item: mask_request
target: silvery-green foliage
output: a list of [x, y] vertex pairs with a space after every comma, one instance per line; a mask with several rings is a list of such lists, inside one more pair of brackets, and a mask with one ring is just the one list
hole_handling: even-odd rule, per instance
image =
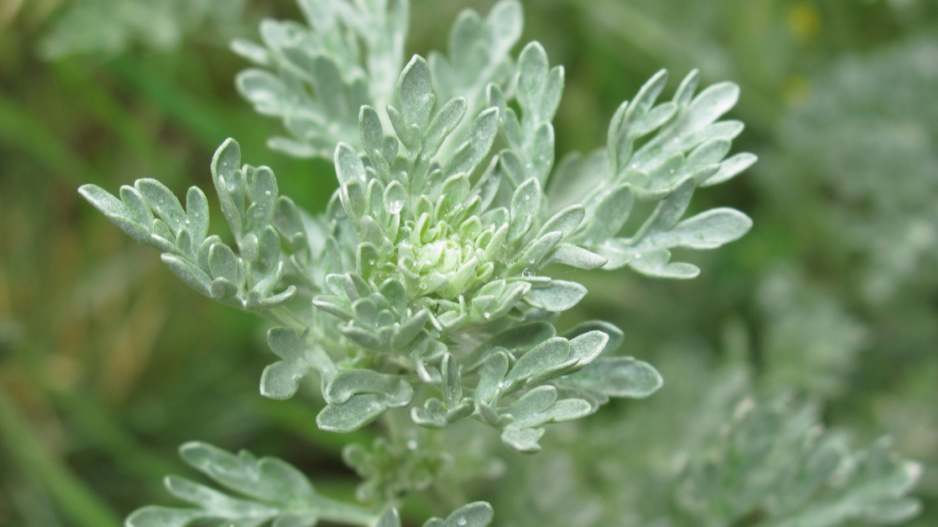
[[435, 90], [444, 98], [463, 97], [472, 109], [477, 110], [486, 103], [485, 95], [490, 86], [507, 87], [515, 73], [511, 52], [521, 35], [523, 23], [523, 14], [520, 2], [510, 0], [497, 2], [484, 19], [472, 10], [467, 9], [461, 12], [451, 28], [448, 41], [448, 51], [446, 55], [434, 51], [429, 54], [429, 63], [433, 73]]
[[407, 438], [403, 440], [393, 440], [382, 437], [375, 439], [371, 445], [351, 444], [343, 448], [342, 456], [345, 463], [356, 471], [362, 480], [356, 491], [356, 498], [365, 503], [389, 503], [404, 496], [433, 489], [446, 495], [461, 495], [464, 488], [476, 481], [492, 480], [504, 474], [504, 462], [492, 453], [493, 449], [500, 449], [499, 444], [488, 435], [471, 433], [472, 423], [465, 423], [445, 431], [415, 429], [407, 434]]
[[883, 428], [891, 431], [896, 441], [896, 449], [913, 458], [922, 462], [924, 469], [921, 481], [916, 490], [923, 499], [923, 515], [910, 524], [918, 527], [932, 524], [934, 510], [930, 510], [930, 497], [935, 495], [927, 489], [932, 489], [938, 480], [938, 472], [933, 467], [938, 466], [938, 453], [931, 439], [938, 437], [938, 415], [935, 411], [935, 388], [938, 384], [938, 364], [919, 365], [911, 370], [901, 387], [879, 396], [877, 401], [873, 403], [871, 415]]
[[[520, 2], [512, 0], [502, 0], [494, 5], [489, 13], [484, 19], [471, 9], [462, 10], [449, 33], [447, 54], [431, 51], [428, 60], [432, 73], [435, 92], [444, 100], [460, 97], [466, 101], [468, 114], [473, 115], [481, 108], [492, 103], [487, 94], [492, 89], [506, 91], [515, 79], [516, 70], [511, 52], [521, 36], [523, 25], [523, 10]], [[468, 120], [464, 120], [455, 136], [459, 137], [470, 124]], [[452, 140], [443, 146], [445, 152], [454, 145]]]
[[235, 495], [229, 494], [178, 476], [168, 476], [164, 482], [167, 490], [176, 497], [196, 507], [194, 508], [177, 508], [150, 506], [139, 509], [128, 517], [126, 525], [134, 527], [172, 527], [196, 524], [237, 525], [314, 526], [321, 520], [339, 521], [357, 517], [362, 525], [375, 522], [366, 511], [335, 502], [318, 494], [303, 474], [289, 464], [274, 458], [257, 458], [245, 451], [234, 454], [203, 443], [187, 443], [179, 449], [184, 461]]
[[694, 526], [673, 509], [674, 488], [689, 452], [695, 451], [724, 424], [727, 411], [749, 388], [745, 377], [735, 371], [717, 373], [706, 360], [705, 351], [682, 342], [680, 346], [656, 356], [656, 363], [668, 380], [667, 386], [652, 398], [635, 405], [619, 405], [605, 410], [593, 418], [559, 427], [545, 438], [544, 451], [535, 456], [509, 458], [505, 477], [492, 484], [491, 494], [485, 496], [499, 512], [500, 521], [519, 527], [553, 525], [646, 527], [651, 525]]
[[851, 449], [841, 433], [825, 431], [819, 423], [818, 409], [815, 405], [795, 402], [785, 396], [759, 400], [745, 399], [738, 405], [732, 421], [710, 448], [697, 455], [688, 466], [677, 491], [677, 502], [704, 526], [730, 525], [747, 518], [760, 518], [758, 525], [777, 527], [828, 527], [858, 520], [871, 525], [900, 522], [915, 516], [921, 510], [918, 500], [907, 496], [922, 472], [920, 464], [900, 459], [887, 439], [879, 440], [864, 451]]
[[299, 0], [299, 5], [307, 21], [306, 26], [290, 21], [265, 20], [260, 24], [261, 45], [242, 39], [233, 41], [232, 49], [259, 67], [241, 71], [236, 80], [239, 91], [261, 114], [281, 117], [291, 137], [273, 137], [268, 141], [271, 147], [299, 157], [330, 157], [339, 141], [358, 143], [358, 109], [366, 103], [382, 109], [390, 102], [395, 82], [402, 64], [409, 6], [408, 0]]
[[[494, 516], [492, 508], [488, 503], [482, 502], [475, 502], [463, 506], [451, 513], [444, 519], [434, 517], [424, 523], [423, 527], [484, 527], [490, 524]], [[395, 523], [387, 522], [386, 525], [379, 525], [379, 527], [400, 527], [400, 523]]]
[[516, 458], [509, 464], [506, 478], [495, 485], [490, 498], [506, 523], [520, 527], [561, 524], [586, 527], [667, 525], [672, 527], [726, 525], [809, 527], [893, 523], [913, 517], [919, 509], [918, 501], [909, 496], [921, 472], [920, 464], [900, 458], [885, 438], [875, 442], [867, 449], [855, 449], [845, 432], [825, 430], [816, 405], [773, 392], [761, 396], [740, 367], [715, 368], [704, 360], [698, 348], [689, 353], [686, 345], [659, 358], [658, 362], [671, 381], [669, 389], [639, 406], [604, 413], [575, 427], [564, 427], [548, 437], [545, 452], [534, 458]]
[[[827, 247], [845, 252], [850, 259], [860, 258], [860, 285], [865, 298], [873, 304], [885, 304], [902, 294], [914, 294], [924, 286], [935, 287], [935, 271], [938, 267], [938, 213], [933, 198], [938, 192], [938, 160], [933, 139], [938, 131], [938, 108], [933, 104], [921, 104], [918, 100], [932, 100], [938, 86], [938, 70], [934, 66], [938, 48], [937, 39], [924, 36], [897, 43], [873, 53], [843, 59], [813, 78], [810, 98], [789, 111], [778, 131], [785, 157], [773, 161], [773, 174], [791, 174], [797, 178], [767, 177], [768, 193], [789, 211], [805, 204], [805, 199], [815, 199], [816, 221], [829, 234], [822, 243]], [[788, 158], [804, 164], [808, 170], [793, 170], [786, 167]]]
[[[120, 200], [91, 185], [81, 192], [130, 236], [161, 249], [169, 268], [200, 292], [226, 303], [265, 314], [285, 325], [271, 330], [267, 342], [280, 359], [263, 371], [260, 393], [273, 398], [292, 397], [304, 375], [317, 373], [327, 405], [316, 418], [320, 429], [347, 433], [371, 422], [391, 408], [409, 407], [414, 423], [436, 429], [469, 417], [500, 430], [502, 442], [517, 451], [536, 452], [546, 424], [586, 417], [611, 397], [645, 398], [661, 387], [661, 376], [645, 362], [613, 354], [622, 340], [621, 330], [605, 322], [590, 322], [559, 335], [551, 319], [576, 305], [588, 291], [576, 282], [551, 278], [545, 271], [551, 263], [586, 269], [629, 267], [651, 276], [689, 278], [699, 271], [691, 264], [669, 262], [671, 248], [711, 249], [738, 238], [750, 228], [750, 219], [738, 211], [720, 207], [680, 221], [696, 188], [724, 182], [755, 162], [751, 153], [724, 158], [742, 123], [716, 120], [734, 105], [739, 90], [728, 82], [709, 87], [696, 96], [697, 73], [686, 77], [671, 102], [654, 105], [666, 79], [661, 71], [612, 117], [607, 146], [582, 162], [572, 156], [554, 170], [554, 132], [551, 123], [562, 93], [564, 75], [536, 41], [524, 47], [515, 66], [507, 54], [520, 33], [520, 6], [513, 1], [498, 3], [485, 21], [468, 11], [454, 24], [448, 58], [413, 56], [395, 78], [388, 78], [388, 68], [398, 68], [406, 3], [301, 2], [312, 28], [269, 21], [261, 26], [267, 49], [239, 42], [234, 47], [256, 62], [279, 71], [249, 70], [238, 77], [241, 88], [265, 112], [330, 125], [317, 129], [314, 150], [332, 149], [339, 186], [322, 218], [306, 216], [287, 197], [278, 197], [275, 177], [268, 168], [241, 167], [237, 143], [228, 140], [217, 152], [211, 168], [221, 204], [238, 247], [237, 253], [214, 236], [206, 237], [207, 211], [202, 193], [192, 188], [187, 213], [164, 186], [149, 179], [122, 190]], [[617, 238], [635, 201], [658, 203], [645, 222], [630, 238]], [[298, 314], [283, 304], [295, 295], [312, 297], [313, 315]], [[487, 84], [453, 88], [468, 77]], [[498, 136], [505, 138], [506, 149], [492, 152]], [[302, 83], [314, 83], [314, 99]]]
[[[308, 24], [265, 20], [260, 27], [262, 46], [240, 38], [233, 42], [232, 49], [259, 67], [243, 71], [237, 78], [238, 89], [259, 113], [281, 117], [291, 137], [273, 137], [268, 141], [271, 147], [299, 157], [330, 157], [339, 141], [361, 147], [358, 125], [359, 108], [368, 104], [379, 113], [382, 122], [387, 123], [386, 107], [392, 100], [396, 81], [403, 62], [409, 4], [408, 0], [380, 0], [354, 1], [303, 0], [299, 2]], [[434, 87], [443, 101], [460, 96], [472, 116], [485, 104], [485, 91], [492, 84], [506, 89], [515, 71], [510, 53], [521, 34], [522, 12], [520, 2], [501, 1], [484, 20], [472, 10], [465, 10], [459, 16], [450, 33], [448, 54], [430, 53], [429, 64], [434, 73]]]
[[279, 197], [276, 180], [272, 171], [266, 167], [240, 166], [240, 150], [236, 141], [228, 140], [218, 150], [212, 163], [212, 175], [224, 215], [235, 238], [237, 253], [216, 235], [208, 235], [209, 219], [208, 200], [198, 187], [191, 187], [187, 193], [185, 210], [173, 193], [158, 181], [148, 178], [137, 180], [134, 185], [121, 187], [118, 198], [94, 184], [83, 185], [78, 191], [108, 218], [131, 237], [162, 252], [161, 259], [179, 278], [201, 293], [223, 303], [251, 311], [270, 313], [296, 295], [297, 289], [293, 284], [279, 291], [286, 268], [281, 248], [281, 235], [273, 224], [278, 204], [289, 200]]
[[225, 33], [238, 23], [244, 10], [245, 0], [167, 0], [156, 2], [145, 0], [84, 0], [66, 3], [49, 30], [40, 42], [40, 51], [48, 58], [55, 59], [70, 55], [89, 53], [117, 54], [136, 44], [141, 44], [156, 50], [174, 49], [186, 35], [211, 24], [210, 29]]
[[[490, 505], [484, 502], [475, 502], [462, 506], [443, 519], [434, 517], [424, 522], [423, 527], [486, 527], [492, 520], [494, 513]], [[401, 522], [396, 509], [392, 508], [383, 515], [376, 527], [401, 527]]]
[[[677, 248], [712, 249], [739, 238], [751, 228], [751, 220], [739, 211], [727, 208], [715, 208], [681, 220], [696, 189], [725, 182], [753, 164], [757, 158], [750, 153], [741, 153], [724, 159], [731, 147], [731, 142], [743, 129], [742, 122], [716, 120], [732, 108], [738, 98], [738, 86], [727, 82], [712, 85], [695, 95], [699, 75], [695, 71], [685, 77], [671, 101], [655, 105], [665, 84], [666, 74], [663, 70], [647, 82], [632, 101], [621, 104], [610, 123], [606, 148], [593, 152], [584, 159], [573, 153], [561, 161], [548, 191], [552, 211], [574, 203], [582, 204], [585, 214], [584, 222], [571, 237], [571, 241], [607, 259], [604, 268], [614, 269], [626, 266], [645, 275], [670, 278], [693, 278], [700, 270], [690, 263], [671, 262], [671, 250]], [[636, 200], [658, 202], [652, 213], [630, 237], [618, 237]]]
[[[146, 506], [132, 513], [125, 522], [128, 527], [238, 526], [243, 527], [313, 527], [321, 521], [365, 527], [401, 527], [398, 510], [389, 507], [384, 513], [331, 499], [319, 494], [305, 476], [294, 467], [276, 458], [257, 458], [245, 451], [233, 454], [208, 444], [192, 442], [182, 446], [179, 453], [187, 463], [225, 489], [220, 491], [182, 477], [168, 476], [164, 482], [167, 490], [177, 498], [194, 506], [185, 508]], [[423, 527], [486, 527], [494, 517], [491, 506], [483, 502], [474, 502], [461, 507], [450, 514], [446, 520], [431, 517]]]
[[817, 396], [832, 397], [842, 394], [847, 376], [854, 370], [859, 353], [868, 346], [868, 328], [844, 308], [841, 300], [828, 291], [808, 281], [802, 274], [790, 269], [779, 269], [767, 275], [757, 293], [757, 298], [763, 314], [763, 327], [759, 350], [763, 384], [775, 387], [797, 388]]
[[[653, 275], [689, 277], [697, 271], [688, 264], [668, 264], [668, 247], [714, 248], [743, 234], [751, 224], [746, 216], [730, 209], [715, 209], [678, 223], [696, 186], [726, 181], [755, 160], [747, 153], [722, 161], [741, 125], [734, 122], [713, 122], [735, 102], [736, 90], [731, 84], [716, 85], [694, 98], [695, 74], [683, 83], [675, 102], [652, 106], [663, 85], [664, 74], [657, 75], [630, 105], [623, 105], [611, 125], [610, 142], [598, 172], [557, 171], [552, 177], [575, 182], [556, 185], [556, 200], [567, 200], [552, 213], [553, 200], [543, 190], [551, 175], [553, 148], [552, 118], [562, 91], [563, 69], [550, 67], [543, 48], [535, 42], [523, 48], [509, 94], [493, 83], [487, 91], [491, 107], [467, 115], [468, 103], [461, 97], [437, 101], [433, 69], [425, 59], [415, 55], [401, 73], [393, 103], [386, 110], [390, 126], [384, 124], [379, 110], [365, 105], [360, 112], [361, 148], [339, 142], [334, 159], [340, 186], [328, 212], [335, 238], [354, 231], [355, 249], [336, 241], [352, 273], [326, 275], [323, 295], [314, 297], [314, 306], [341, 320], [337, 331], [366, 350], [407, 355], [417, 381], [437, 387], [439, 393], [411, 411], [415, 423], [438, 428], [471, 415], [501, 430], [504, 443], [519, 451], [537, 451], [544, 424], [577, 418], [592, 412], [610, 396], [643, 397], [657, 389], [661, 378], [646, 364], [626, 358], [605, 358], [588, 368], [603, 353], [616, 348], [607, 344], [618, 329], [599, 323], [560, 337], [545, 316], [572, 308], [587, 292], [580, 284], [548, 277], [542, 270], [552, 262], [590, 269], [608, 264], [604, 253], [615, 256], [614, 269], [634, 257], [633, 267]], [[389, 406], [344, 373], [333, 382], [349, 397], [330, 403], [318, 421], [321, 427], [342, 432], [371, 420]], [[612, 238], [625, 222], [634, 199], [661, 201], [633, 238]], [[489, 152], [500, 130], [510, 146], [494, 157]], [[391, 377], [382, 380], [401, 389], [395, 404], [410, 394]], [[657, 129], [657, 134], [632, 152], [635, 142]], [[439, 148], [450, 138], [456, 139], [452, 154]], [[465, 138], [457, 136], [462, 120], [470, 122]], [[509, 105], [517, 101], [521, 117]]]
[[352, 444], [345, 447], [342, 453], [343, 459], [347, 465], [354, 468], [363, 481], [356, 490], [356, 497], [364, 503], [377, 500], [388, 502], [403, 496], [424, 490], [434, 483], [437, 475], [446, 471], [446, 465], [452, 462], [449, 456], [440, 450], [428, 448], [419, 448], [415, 439], [405, 443], [394, 443], [380, 436], [374, 442], [370, 449], [358, 444]]

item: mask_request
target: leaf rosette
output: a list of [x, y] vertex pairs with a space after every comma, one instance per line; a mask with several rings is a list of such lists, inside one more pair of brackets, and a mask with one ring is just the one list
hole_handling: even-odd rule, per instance
[[[563, 93], [564, 67], [551, 65], [545, 49], [538, 42], [527, 43], [515, 60], [510, 53], [522, 33], [521, 6], [512, 0], [499, 2], [486, 19], [467, 10], [453, 26], [448, 54], [415, 55], [401, 68], [407, 1], [332, 2], [302, 1], [310, 27], [265, 20], [261, 28], [263, 46], [237, 40], [234, 49], [258, 66], [239, 75], [238, 88], [263, 113], [282, 117], [291, 138], [273, 138], [270, 145], [298, 156], [332, 156], [339, 185], [322, 216], [310, 216], [279, 192], [271, 169], [241, 164], [239, 146], [231, 139], [220, 147], [212, 164], [213, 180], [235, 244], [207, 235], [208, 211], [204, 193], [191, 189], [185, 211], [170, 191], [153, 180], [142, 180], [114, 197], [98, 187], [84, 186], [81, 193], [133, 238], [163, 251], [166, 264], [187, 283], [213, 299], [266, 316], [278, 324], [268, 335], [269, 348], [280, 358], [261, 375], [261, 394], [278, 399], [293, 397], [308, 374], [317, 374], [326, 404], [316, 421], [325, 431], [346, 432], [365, 426], [390, 409], [407, 407], [414, 423], [435, 429], [469, 417], [500, 430], [503, 443], [516, 450], [535, 451], [546, 424], [587, 416], [612, 397], [647, 397], [662, 385], [654, 367], [630, 357], [614, 356], [623, 333], [601, 321], [559, 335], [552, 320], [582, 301], [588, 290], [576, 282], [551, 278], [551, 266], [558, 264], [588, 270], [628, 267], [647, 276], [689, 279], [700, 272], [692, 263], [671, 261], [671, 249], [713, 249], [741, 237], [752, 225], [748, 217], [734, 209], [716, 208], [682, 220], [696, 189], [727, 181], [756, 161], [750, 153], [724, 159], [743, 124], [718, 119], [735, 104], [739, 89], [731, 83], [718, 83], [696, 94], [697, 72], [687, 75], [671, 101], [655, 103], [667, 82], [664, 71], [653, 76], [630, 102], [622, 103], [609, 125], [607, 145], [583, 158], [571, 153], [555, 166], [554, 117]], [[651, 211], [636, 231], [622, 237], [633, 209]]]

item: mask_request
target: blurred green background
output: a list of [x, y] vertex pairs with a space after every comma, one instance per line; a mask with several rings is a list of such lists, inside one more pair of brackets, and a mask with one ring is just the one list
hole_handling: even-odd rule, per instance
[[[246, 162], [272, 166], [283, 193], [311, 211], [321, 210], [334, 187], [334, 172], [327, 161], [293, 159], [267, 149], [264, 142], [281, 124], [255, 114], [233, 89], [233, 75], [246, 65], [226, 48], [235, 35], [255, 39], [257, 22], [265, 16], [299, 19], [298, 9], [288, 0], [0, 0], [0, 526], [116, 526], [129, 511], [145, 503], [169, 503], [159, 486], [162, 475], [185, 471], [175, 455], [178, 444], [194, 439], [284, 458], [305, 470], [325, 493], [351, 497], [358, 479], [337, 457], [345, 442], [366, 440], [373, 431], [343, 437], [318, 431], [313, 420], [320, 404], [310, 390], [287, 402], [268, 401], [257, 394], [258, 375], [269, 360], [261, 320], [214, 304], [179, 283], [150, 250], [134, 243], [78, 197], [77, 186], [90, 181], [111, 190], [141, 177], [156, 177], [181, 195], [189, 185], [211, 188], [208, 167], [213, 150], [228, 136], [239, 139]], [[742, 85], [742, 98], [731, 116], [748, 125], [733, 151], [754, 151], [762, 160], [736, 181], [698, 194], [693, 208], [730, 205], [751, 215], [756, 225], [744, 239], [711, 254], [690, 256], [704, 271], [691, 282], [658, 282], [623, 272], [578, 278], [592, 293], [561, 325], [594, 316], [609, 319], [627, 332], [625, 351], [660, 367], [669, 390], [707, 385], [713, 364], [745, 363], [758, 390], [784, 388], [825, 403], [827, 424], [849, 431], [862, 444], [889, 433], [904, 456], [924, 462], [925, 474], [915, 493], [925, 502], [925, 513], [911, 525], [938, 525], [938, 31], [938, 3], [926, 0], [715, 0], [543, 0], [525, 3], [525, 38], [543, 42], [553, 63], [566, 65], [567, 90], [556, 121], [558, 152], [590, 150], [604, 143], [607, 123], [616, 106], [662, 66], [671, 72], [671, 90], [690, 69], [700, 68], [703, 84], [729, 79]], [[492, 2], [412, 0], [410, 53], [444, 48], [449, 23], [463, 6], [486, 12]], [[666, 434], [653, 420], [676, 419], [683, 409], [659, 405], [657, 413], [638, 414], [640, 402], [592, 419], [597, 434], [621, 414]], [[623, 466], [649, 446], [622, 438]]]

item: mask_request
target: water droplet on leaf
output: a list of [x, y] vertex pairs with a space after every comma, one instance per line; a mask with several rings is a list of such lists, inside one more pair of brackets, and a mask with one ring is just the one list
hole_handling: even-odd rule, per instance
[[404, 200], [398, 199], [392, 199], [387, 204], [387, 209], [390, 214], [396, 214], [400, 213], [403, 208], [404, 204]]

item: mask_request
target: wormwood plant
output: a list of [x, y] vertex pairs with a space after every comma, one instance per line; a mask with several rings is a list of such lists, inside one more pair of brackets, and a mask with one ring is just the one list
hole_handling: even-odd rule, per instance
[[[618, 353], [624, 333], [610, 323], [595, 320], [559, 332], [553, 321], [584, 298], [587, 289], [574, 281], [552, 278], [553, 264], [588, 270], [629, 269], [650, 277], [688, 279], [700, 273], [693, 264], [672, 260], [672, 248], [712, 249], [743, 236], [752, 223], [736, 209], [717, 208], [684, 218], [695, 190], [728, 181], [756, 161], [748, 152], [726, 157], [743, 123], [717, 120], [737, 102], [738, 87], [722, 82], [697, 92], [698, 73], [686, 76], [670, 101], [658, 102], [667, 74], [659, 72], [615, 112], [608, 129], [607, 145], [584, 156], [571, 153], [555, 164], [553, 119], [563, 92], [564, 68], [551, 65], [541, 44], [533, 41], [512, 55], [523, 25], [520, 3], [502, 0], [484, 19], [470, 10], [462, 13], [451, 30], [447, 53], [403, 59], [408, 10], [407, 0], [299, 0], [308, 25], [267, 20], [260, 27], [263, 45], [237, 40], [232, 48], [257, 66], [238, 75], [237, 88], [262, 114], [281, 117], [289, 136], [270, 138], [269, 146], [292, 155], [333, 159], [339, 184], [323, 215], [310, 215], [280, 193], [271, 169], [242, 164], [238, 143], [230, 138], [219, 147], [211, 163], [213, 182], [234, 242], [209, 234], [208, 200], [200, 188], [189, 188], [184, 208], [173, 192], [154, 179], [140, 179], [114, 196], [92, 184], [79, 192], [129, 236], [160, 251], [163, 262], [187, 284], [211, 299], [263, 316], [274, 323], [266, 339], [277, 359], [260, 374], [260, 394], [278, 400], [294, 396], [305, 377], [317, 378], [325, 404], [315, 420], [320, 429], [345, 434], [381, 418], [386, 435], [371, 446], [349, 445], [343, 458], [367, 479], [358, 493], [364, 504], [338, 502], [317, 493], [304, 474], [281, 460], [229, 452], [200, 442], [182, 445], [181, 457], [229, 493], [175, 476], [166, 479], [166, 488], [192, 508], [144, 507], [128, 517], [127, 525], [138, 527], [213, 525], [308, 527], [320, 521], [371, 527], [400, 527], [398, 506], [406, 493], [430, 491], [456, 501], [460, 482], [474, 470], [454, 463], [453, 445], [439, 439], [451, 427], [480, 437], [493, 428], [507, 450], [539, 452], [546, 425], [587, 417], [612, 398], [645, 398], [661, 388], [662, 378], [651, 365]], [[490, 504], [462, 500], [445, 519], [431, 518], [424, 527], [484, 527], [494, 519]], [[682, 494], [689, 508], [711, 512], [720, 499], [709, 500], [713, 468], [705, 464], [693, 469]]]

